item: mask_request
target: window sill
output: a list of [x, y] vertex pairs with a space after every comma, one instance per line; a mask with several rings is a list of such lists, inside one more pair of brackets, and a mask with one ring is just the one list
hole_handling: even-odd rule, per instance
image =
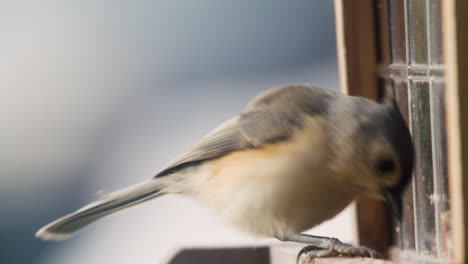
[[[296, 257], [302, 246], [280, 245], [274, 245], [272, 246], [244, 247], [220, 248], [204, 248], [182, 249], [172, 257], [168, 264], [191, 264], [195, 263], [212, 264], [218, 263], [229, 264], [236, 264], [240, 263], [245, 264], [296, 264]], [[393, 264], [389, 261], [369, 258], [356, 258], [334, 257], [332, 258], [318, 258], [311, 261], [310, 264], [384, 264]]]

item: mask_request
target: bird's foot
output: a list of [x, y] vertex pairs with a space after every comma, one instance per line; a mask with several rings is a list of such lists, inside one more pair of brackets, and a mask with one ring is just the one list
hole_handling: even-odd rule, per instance
[[299, 264], [307, 264], [311, 263], [312, 260], [316, 258], [321, 258], [337, 256], [339, 255], [339, 253], [331, 249], [325, 249], [309, 245], [305, 247], [300, 250], [297, 256], [296, 263]]
[[297, 259], [297, 264], [305, 264], [310, 263], [311, 260], [315, 258], [321, 258], [338, 256], [355, 257], [383, 258], [378, 252], [367, 247], [361, 246], [354, 246], [347, 244], [343, 243], [335, 238], [330, 238], [325, 241], [320, 247], [311, 246], [307, 246], [302, 249], [298, 254]]

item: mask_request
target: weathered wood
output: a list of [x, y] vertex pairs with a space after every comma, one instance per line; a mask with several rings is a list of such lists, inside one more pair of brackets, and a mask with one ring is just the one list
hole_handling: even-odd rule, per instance
[[[296, 264], [296, 258], [297, 252], [303, 247], [297, 246], [270, 246], [270, 257], [271, 261], [270, 264]], [[358, 258], [340, 257], [333, 257], [331, 258], [321, 258], [313, 259], [309, 264], [355, 264], [392, 264], [392, 262], [378, 259], [367, 258], [363, 258], [357, 257]]]
[[[352, 95], [360, 95], [375, 100], [379, 99], [379, 93], [377, 81], [377, 62], [376, 23], [376, 5], [377, 1], [371, 0], [360, 0], [358, 5], [356, 1], [342, 0], [335, 0], [335, 15], [336, 19], [338, 63], [340, 76], [341, 88], [345, 93]], [[391, 243], [392, 238], [390, 217], [387, 215], [388, 211], [384, 203], [368, 198], [360, 198], [357, 203], [357, 227], [359, 244], [373, 248], [385, 255]], [[380, 56], [382, 60], [388, 60], [388, 57]]]
[[442, 7], [443, 43], [446, 80], [446, 103], [448, 163], [451, 215], [452, 213], [451, 222], [454, 246], [453, 253], [454, 263], [468, 263], [468, 160], [468, 44], [468, 31], [466, 27], [468, 24], [468, 1], [464, 0], [442, 0]]
[[376, 84], [377, 86], [376, 71], [377, 62], [374, 12], [375, 0], [360, 0], [358, 5], [355, 1], [343, 0], [335, 0], [335, 10], [337, 42], [338, 63], [341, 87], [343, 91], [349, 94], [359, 94], [373, 99], [377, 99], [377, 95]]
[[269, 247], [248, 247], [236, 248], [232, 248], [203, 248], [183, 249], [177, 253], [171, 259], [168, 263], [171, 264], [192, 264], [196, 263], [211, 264], [217, 264], [221, 263], [226, 264], [270, 264]]
[[[216, 264], [220, 263], [227, 264], [246, 264], [250, 263], [255, 264], [295, 264], [297, 254], [304, 245], [281, 244], [283, 245], [273, 245], [269, 247], [265, 246], [254, 247], [226, 248], [194, 248], [183, 249], [174, 255], [168, 263], [171, 264], [191, 264], [195, 263], [212, 264], [210, 263]], [[321, 258], [313, 259], [310, 264], [382, 264], [391, 264], [391, 262], [378, 259], [364, 258], [332, 257], [334, 258]]]

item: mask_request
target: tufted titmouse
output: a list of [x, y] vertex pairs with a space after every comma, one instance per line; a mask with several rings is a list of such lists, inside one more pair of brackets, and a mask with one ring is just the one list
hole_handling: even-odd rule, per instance
[[305, 85], [290, 85], [272, 89], [260, 94], [251, 101], [243, 113], [223, 123], [163, 169], [151, 180], [113, 193], [41, 228], [36, 234], [39, 238], [58, 240], [67, 238], [85, 226], [109, 214], [168, 193], [179, 193], [193, 196], [219, 213], [232, 224], [254, 234], [276, 238], [283, 241], [291, 241], [309, 244], [299, 255], [308, 257], [343, 255], [377, 257], [378, 253], [366, 247], [354, 247], [331, 238], [306, 235], [301, 232], [332, 218], [346, 207], [357, 196], [367, 194], [385, 199], [395, 216], [401, 218], [402, 208], [401, 195], [411, 176], [413, 167], [413, 147], [410, 134], [394, 100], [381, 104], [359, 97], [348, 96], [337, 91]]

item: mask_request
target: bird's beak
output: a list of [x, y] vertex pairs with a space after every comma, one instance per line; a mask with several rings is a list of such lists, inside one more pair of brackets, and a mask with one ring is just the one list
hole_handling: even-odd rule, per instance
[[402, 200], [401, 193], [397, 192], [393, 192], [390, 190], [386, 190], [385, 188], [382, 193], [385, 201], [387, 205], [390, 209], [393, 215], [399, 221], [403, 220], [402, 219]]

